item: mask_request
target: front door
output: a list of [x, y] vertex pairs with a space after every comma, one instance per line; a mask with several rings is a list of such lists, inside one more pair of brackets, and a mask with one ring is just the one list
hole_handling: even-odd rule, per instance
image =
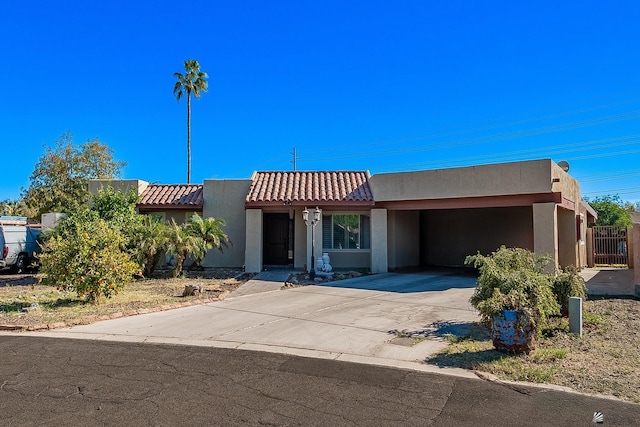
[[289, 248], [289, 213], [265, 213], [263, 220], [263, 261], [264, 265], [287, 265], [289, 262], [288, 258]]

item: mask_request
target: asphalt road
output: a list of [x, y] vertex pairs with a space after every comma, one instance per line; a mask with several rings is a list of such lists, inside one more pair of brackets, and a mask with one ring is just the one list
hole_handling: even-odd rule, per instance
[[514, 387], [480, 380], [338, 361], [231, 349], [20, 336], [0, 336], [0, 425], [7, 426], [97, 426], [108, 425], [131, 426], [225, 425], [286, 426], [394, 426], [407, 425], [464, 426], [539, 426], [544, 425], [591, 426], [594, 411], [604, 412], [604, 426], [640, 425], [640, 405], [536, 388]]

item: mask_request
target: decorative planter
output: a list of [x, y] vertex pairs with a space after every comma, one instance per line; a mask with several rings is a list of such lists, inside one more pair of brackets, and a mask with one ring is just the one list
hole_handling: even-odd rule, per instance
[[325, 265], [326, 264], [330, 264], [330, 258], [328, 254], [326, 252], [322, 254], [322, 259]]
[[536, 348], [535, 339], [535, 331], [532, 325], [528, 324], [523, 327], [518, 320], [518, 312], [514, 310], [503, 310], [501, 316], [494, 317], [492, 327], [492, 338], [494, 347], [499, 350], [514, 353], [528, 353]]

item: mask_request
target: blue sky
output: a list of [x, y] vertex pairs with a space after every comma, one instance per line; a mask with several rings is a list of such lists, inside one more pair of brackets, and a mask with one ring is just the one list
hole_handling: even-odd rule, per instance
[[15, 1], [1, 0], [0, 5], [0, 80], [3, 84], [0, 118], [1, 169], [0, 200], [18, 197], [43, 150], [67, 130], [73, 133], [77, 144], [96, 137], [114, 149], [114, 157], [127, 163], [122, 176], [157, 183], [182, 183], [186, 181], [186, 102], [177, 102], [172, 92], [175, 71], [183, 71], [183, 60], [195, 58], [210, 76], [208, 93], [192, 103], [192, 183], [211, 178], [248, 178], [254, 170], [292, 170], [293, 147], [298, 151], [297, 170], [369, 170], [372, 174], [542, 158], [568, 161], [587, 198], [614, 193], [629, 201], [640, 201], [640, 2], [634, 1], [399, 1], [254, 1], [177, 3], [142, 1]]

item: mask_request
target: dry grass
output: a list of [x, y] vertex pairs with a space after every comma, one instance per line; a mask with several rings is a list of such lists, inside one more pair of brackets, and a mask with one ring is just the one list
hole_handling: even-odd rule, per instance
[[583, 338], [568, 333], [567, 319], [559, 319], [554, 329], [538, 342], [538, 349], [528, 355], [511, 356], [494, 350], [487, 332], [477, 324], [469, 335], [462, 337], [449, 336], [450, 345], [442, 352], [430, 358], [426, 362], [446, 366], [456, 366], [494, 374], [502, 379], [556, 384], [587, 393], [608, 395], [640, 404], [640, 301], [631, 299], [595, 299], [584, 302]]
[[[18, 276], [0, 275], [0, 325], [7, 327], [55, 327], [64, 325], [85, 324], [111, 317], [131, 315], [146, 311], [175, 308], [191, 303], [205, 302], [216, 298], [225, 291], [232, 291], [251, 277], [247, 275], [241, 275], [239, 270], [216, 270], [214, 271], [188, 273], [187, 278], [144, 279], [127, 285], [123, 292], [109, 299], [103, 299], [97, 304], [88, 303], [74, 292], [61, 291], [54, 287], [38, 284], [35, 275], [22, 275]], [[186, 284], [197, 284], [203, 287], [204, 291], [200, 296], [182, 297], [182, 293]]]

